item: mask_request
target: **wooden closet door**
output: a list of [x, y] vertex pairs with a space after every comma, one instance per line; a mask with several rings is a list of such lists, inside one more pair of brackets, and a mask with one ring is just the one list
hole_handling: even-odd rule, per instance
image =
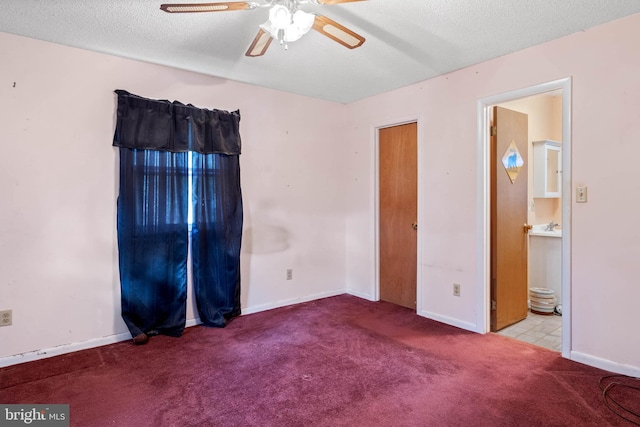
[[379, 133], [379, 243], [380, 299], [389, 302], [414, 309], [416, 308], [417, 240], [417, 122], [381, 129]]

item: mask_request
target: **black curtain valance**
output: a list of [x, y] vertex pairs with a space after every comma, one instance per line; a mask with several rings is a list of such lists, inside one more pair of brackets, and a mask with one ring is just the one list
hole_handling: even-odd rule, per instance
[[118, 97], [117, 120], [113, 145], [124, 148], [157, 150], [177, 152], [195, 151], [204, 154], [219, 154], [236, 155], [241, 153], [241, 140], [239, 131], [240, 111], [231, 112], [198, 108], [190, 104], [186, 105], [176, 101], [146, 99], [123, 90], [115, 90]]

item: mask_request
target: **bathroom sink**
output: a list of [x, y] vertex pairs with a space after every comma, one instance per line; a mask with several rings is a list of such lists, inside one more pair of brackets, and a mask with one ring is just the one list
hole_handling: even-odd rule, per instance
[[538, 225], [534, 225], [530, 231], [529, 234], [533, 236], [559, 237], [563, 236], [562, 235], [562, 231], [561, 226], [556, 226], [553, 231], [546, 231], [548, 224], [540, 224]]

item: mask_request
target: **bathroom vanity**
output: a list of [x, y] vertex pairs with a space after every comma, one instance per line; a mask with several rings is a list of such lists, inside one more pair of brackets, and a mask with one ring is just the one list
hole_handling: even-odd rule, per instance
[[552, 231], [545, 230], [546, 224], [541, 225], [535, 225], [529, 232], [529, 288], [547, 288], [553, 290], [555, 294], [557, 304], [562, 304], [561, 277], [561, 267], [562, 231], [560, 228], [556, 228]]

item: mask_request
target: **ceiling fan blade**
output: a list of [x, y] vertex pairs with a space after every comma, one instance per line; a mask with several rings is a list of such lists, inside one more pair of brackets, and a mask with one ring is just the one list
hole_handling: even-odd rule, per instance
[[350, 49], [356, 48], [360, 46], [365, 42], [365, 38], [336, 22], [322, 15], [316, 15], [313, 28], [317, 31], [337, 42]]
[[217, 3], [202, 3], [180, 4], [162, 4], [160, 8], [164, 11], [170, 13], [183, 13], [206, 12], [216, 12], [225, 11], [242, 10], [253, 9], [258, 6], [252, 2], [219, 2]]
[[365, 0], [316, 0], [317, 2], [318, 3], [322, 5], [332, 5], [336, 4], [352, 2], [359, 1], [367, 1]]
[[256, 36], [245, 54], [247, 56], [251, 57], [255, 57], [264, 55], [273, 39], [270, 34], [261, 28], [260, 28]]

